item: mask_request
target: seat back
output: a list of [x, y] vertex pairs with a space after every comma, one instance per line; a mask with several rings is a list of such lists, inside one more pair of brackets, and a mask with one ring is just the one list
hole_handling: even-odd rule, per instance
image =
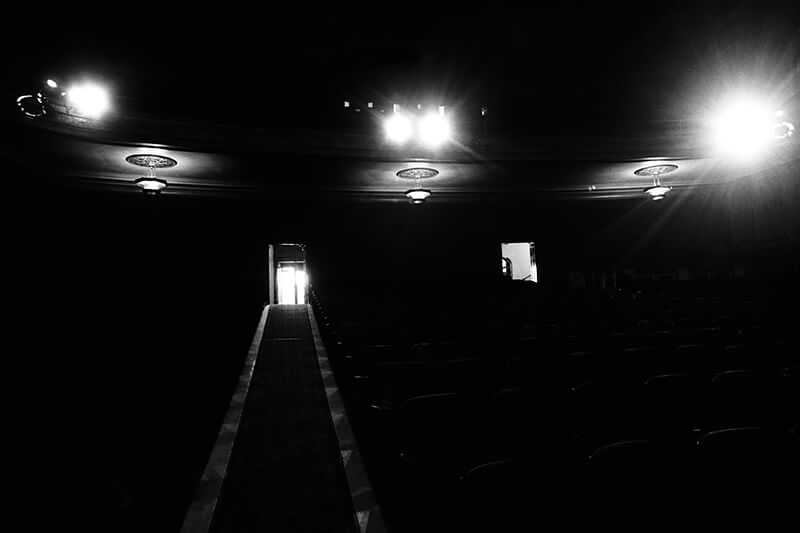
[[707, 388], [706, 381], [695, 374], [684, 373], [658, 375], [648, 378], [643, 384], [642, 389], [646, 422], [653, 435], [680, 437], [686, 437], [696, 430], [702, 428], [707, 416]]

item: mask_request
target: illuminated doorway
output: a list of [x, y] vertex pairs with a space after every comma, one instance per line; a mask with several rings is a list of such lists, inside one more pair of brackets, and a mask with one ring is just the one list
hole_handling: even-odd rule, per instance
[[535, 252], [535, 247], [533, 242], [514, 242], [510, 243], [501, 243], [502, 271], [503, 276], [511, 279], [538, 282], [538, 271]]
[[291, 262], [279, 262], [277, 269], [277, 280], [278, 304], [306, 304], [305, 298], [307, 283], [307, 279], [303, 264], [298, 264]]
[[269, 245], [269, 285], [270, 303], [285, 304], [307, 304], [308, 278], [305, 261], [305, 246], [300, 244], [282, 244]]

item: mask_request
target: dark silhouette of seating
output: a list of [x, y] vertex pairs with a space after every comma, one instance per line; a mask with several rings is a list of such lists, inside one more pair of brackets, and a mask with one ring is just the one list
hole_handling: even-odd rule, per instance
[[650, 377], [642, 384], [642, 395], [645, 427], [651, 435], [666, 438], [691, 438], [693, 433], [704, 427], [708, 413], [708, 386], [707, 381], [695, 374], [687, 373], [665, 374]]
[[573, 480], [574, 473], [571, 469], [547, 456], [521, 456], [474, 466], [459, 478], [458, 503], [454, 510], [461, 531], [517, 531], [528, 530], [543, 522], [565, 528], [579, 517], [569, 511], [571, 504], [576, 502], [575, 489], [578, 484]]
[[495, 458], [497, 453], [496, 434], [490, 404], [485, 397], [459, 393], [438, 393], [410, 398], [402, 403], [399, 412], [402, 445], [401, 458], [411, 466], [420, 467], [424, 470], [454, 474], [461, 473], [471, 467]]

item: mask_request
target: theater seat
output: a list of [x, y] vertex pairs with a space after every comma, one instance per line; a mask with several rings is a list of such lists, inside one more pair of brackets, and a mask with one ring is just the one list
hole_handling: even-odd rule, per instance
[[768, 343], [767, 354], [767, 358], [770, 362], [773, 368], [783, 368], [800, 365], [800, 342], [795, 338], [785, 338]]
[[443, 341], [439, 342], [430, 342], [418, 343], [411, 346], [410, 355], [411, 359], [418, 361], [438, 363], [453, 359], [463, 358], [465, 354], [465, 350], [462, 343], [453, 341]]
[[709, 424], [718, 429], [726, 427], [767, 425], [775, 421], [778, 415], [775, 403], [775, 382], [773, 374], [751, 369], [743, 369], [720, 372], [713, 376], [709, 390], [709, 403], [710, 413]]
[[686, 372], [695, 373], [703, 375], [711, 375], [714, 371], [715, 363], [721, 359], [724, 353], [722, 346], [717, 344], [689, 344], [676, 346], [670, 359], [669, 372]]
[[[681, 439], [639, 439], [614, 442], [597, 448], [589, 455], [589, 468], [598, 479], [612, 483], [614, 478], [636, 479], [649, 484], [662, 484], [676, 481], [681, 482], [687, 480], [686, 476], [691, 474], [696, 468], [696, 455], [692, 441]], [[632, 487], [635, 491], [638, 487]]]
[[648, 346], [640, 346], [626, 349], [621, 352], [620, 357], [621, 370], [628, 380], [637, 382], [641, 382], [652, 376], [667, 373], [667, 368], [669, 367], [668, 360], [671, 354], [668, 350], [662, 347]]
[[348, 372], [350, 376], [360, 375], [365, 376], [371, 373], [376, 365], [389, 362], [401, 362], [409, 360], [409, 352], [410, 346], [407, 344], [382, 344], [380, 345], [366, 345], [358, 347], [354, 352], [354, 355], [347, 356], [345, 368]]
[[779, 418], [783, 426], [791, 428], [800, 425], [800, 365], [796, 365], [781, 369], [778, 374], [776, 394], [776, 407]]
[[491, 412], [491, 404], [488, 397], [457, 393], [440, 393], [410, 398], [402, 403], [399, 413], [402, 447], [401, 456], [408, 464], [455, 475], [460, 474], [473, 466], [497, 458], [496, 431]]
[[754, 510], [762, 514], [786, 511], [782, 503], [789, 503], [796, 507], [798, 473], [796, 452], [786, 434], [773, 428], [751, 427], [736, 427], [707, 432], [697, 440], [702, 464], [701, 489], [707, 494], [708, 506], [726, 512], [738, 512], [744, 510]]
[[575, 455], [588, 454], [598, 443], [598, 439], [607, 442], [627, 438], [633, 432], [638, 432], [641, 424], [640, 417], [640, 401], [638, 387], [615, 381], [595, 381], [578, 384], [568, 390], [568, 431], [573, 437], [570, 443], [571, 454]]
[[575, 526], [580, 514], [569, 511], [578, 500], [575, 492], [578, 485], [574, 479], [574, 472], [565, 465], [546, 456], [523, 456], [478, 465], [465, 473], [459, 480], [459, 506], [455, 510], [461, 521], [458, 531], [530, 531], [543, 524], [556, 529]]
[[557, 383], [560, 384], [564, 382], [563, 367], [563, 359], [552, 356], [542, 355], [540, 356], [516, 356], [507, 358], [498, 370], [499, 386], [505, 388], [518, 386], [549, 387]]
[[726, 346], [720, 358], [714, 365], [714, 371], [719, 372], [729, 370], [760, 368], [764, 367], [764, 360], [766, 355], [764, 347], [753, 343], [739, 343]]
[[563, 357], [566, 378], [569, 382], [574, 384], [598, 380], [609, 380], [621, 378], [621, 358], [619, 352], [612, 350], [593, 350], [595, 351], [572, 352]]
[[450, 360], [439, 366], [440, 392], [486, 392], [495, 390], [497, 382], [495, 367], [485, 360], [474, 358]]
[[695, 374], [683, 373], [658, 375], [648, 378], [642, 385], [643, 413], [644, 423], [649, 433], [655, 436], [679, 438], [690, 438], [696, 430], [702, 428], [706, 418], [708, 409], [707, 400], [708, 389], [707, 382]]
[[383, 363], [375, 366], [370, 378], [371, 404], [380, 409], [394, 409], [398, 407], [406, 400], [413, 397], [427, 394], [433, 391], [435, 384], [433, 366], [426, 363], [407, 361], [399, 362]]
[[569, 436], [566, 430], [566, 391], [556, 387], [515, 387], [498, 390], [495, 396], [495, 418], [497, 426], [498, 444], [503, 455], [528, 455], [534, 452], [545, 452], [550, 455], [556, 455], [564, 452], [563, 444]]
[[775, 341], [775, 328], [764, 325], [748, 325], [740, 328], [737, 333], [736, 337], [738, 343], [754, 343], [759, 344], [771, 342]]
[[621, 524], [628, 525], [639, 522], [640, 530], [647, 530], [654, 525], [653, 520], [667, 519], [690, 520], [695, 514], [696, 455], [693, 441], [683, 440], [652, 439], [640, 439], [615, 442], [602, 446], [590, 454], [587, 470], [587, 485], [590, 496], [587, 500], [587, 509], [598, 514], [607, 527]]

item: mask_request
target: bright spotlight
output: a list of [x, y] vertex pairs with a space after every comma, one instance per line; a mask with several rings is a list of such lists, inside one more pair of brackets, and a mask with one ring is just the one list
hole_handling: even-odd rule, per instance
[[403, 143], [409, 140], [412, 134], [412, 124], [410, 119], [406, 116], [399, 113], [394, 113], [386, 119], [384, 125], [387, 138], [391, 141], [397, 143]]
[[419, 125], [419, 132], [420, 140], [426, 145], [436, 147], [450, 138], [450, 126], [446, 117], [439, 114], [430, 114], [423, 118]]
[[108, 95], [104, 89], [94, 84], [73, 85], [67, 92], [67, 98], [71, 106], [74, 107], [76, 114], [91, 118], [99, 118], [110, 106]]
[[58, 83], [51, 79], [47, 79], [46, 82], [47, 86], [54, 89], [58, 87]]
[[713, 130], [714, 142], [717, 148], [721, 153], [746, 159], [754, 157], [776, 139], [775, 128], [776, 124], [774, 113], [767, 105], [755, 99], [748, 97], [740, 97], [728, 101], [720, 108], [713, 121]]

